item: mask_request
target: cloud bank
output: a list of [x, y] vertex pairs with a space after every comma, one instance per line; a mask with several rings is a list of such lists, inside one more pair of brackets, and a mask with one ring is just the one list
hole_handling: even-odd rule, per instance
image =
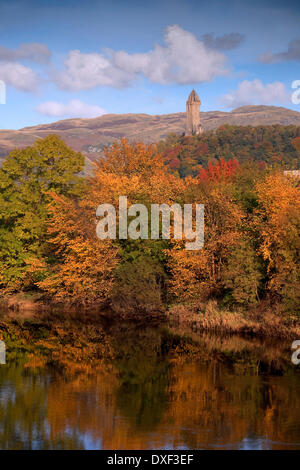
[[[193, 34], [176, 25], [166, 27], [164, 37], [164, 45], [155, 44], [152, 50], [142, 53], [129, 53], [123, 50], [106, 49], [99, 53], [84, 53], [79, 50], [70, 51], [60, 71], [53, 67], [49, 73], [49, 80], [55, 82], [60, 89], [74, 92], [104, 86], [116, 88], [126, 88], [130, 86], [141, 77], [158, 84], [187, 84], [208, 82], [219, 76], [229, 75], [227, 56], [221, 51], [230, 50], [236, 47], [245, 39], [241, 33], [232, 33], [221, 36], [216, 36], [212, 33], [204, 35], [200, 40]], [[38, 88], [39, 75], [32, 69], [21, 63], [25, 61], [30, 61], [42, 66], [49, 64], [52, 53], [44, 43], [23, 43], [16, 49], [0, 46], [0, 79], [19, 90], [26, 91], [34, 91]]]
[[183, 84], [208, 82], [219, 76], [228, 75], [227, 58], [223, 53], [206, 45], [204, 41], [198, 40], [194, 34], [184, 30], [177, 25], [166, 27], [164, 38], [165, 45], [154, 44], [154, 49], [144, 53], [136, 53], [130, 54], [125, 51], [116, 51], [107, 49], [102, 53], [83, 53], [78, 50], [71, 51], [65, 61], [63, 70], [56, 73], [54, 79], [59, 87], [71, 91], [76, 91], [93, 88], [99, 86], [108, 86], [118, 88], [126, 88], [141, 75], [153, 83], [164, 84]]
[[252, 81], [245, 80], [239, 84], [237, 89], [223, 96], [221, 100], [223, 105], [227, 108], [234, 108], [246, 105], [261, 105], [280, 104], [287, 103], [290, 99], [285, 86], [282, 82], [275, 82], [264, 85], [260, 80], [256, 79]]
[[71, 100], [70, 102], [65, 104], [63, 103], [52, 101], [45, 102], [40, 104], [36, 107], [36, 111], [44, 115], [52, 117], [65, 117], [92, 118], [105, 114], [106, 112], [105, 110], [96, 105], [90, 105], [79, 100]]

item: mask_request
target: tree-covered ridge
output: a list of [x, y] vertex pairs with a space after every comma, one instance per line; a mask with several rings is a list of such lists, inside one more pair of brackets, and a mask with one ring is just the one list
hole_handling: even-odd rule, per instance
[[167, 165], [171, 167], [172, 171], [176, 172], [182, 177], [189, 175], [195, 176], [202, 167], [206, 167], [210, 161], [213, 165], [222, 158], [225, 160], [235, 159], [241, 163], [249, 160], [253, 160], [258, 163], [282, 167], [286, 169], [299, 169], [300, 163], [300, 126], [282, 126], [278, 125], [268, 126], [233, 126], [225, 125], [220, 127], [215, 131], [209, 131], [200, 136], [195, 136], [187, 137], [176, 134], [169, 134], [165, 141], [161, 141], [158, 146]]

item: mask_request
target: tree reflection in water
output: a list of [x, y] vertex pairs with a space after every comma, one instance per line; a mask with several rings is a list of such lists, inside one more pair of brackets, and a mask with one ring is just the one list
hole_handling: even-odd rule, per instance
[[24, 320], [2, 317], [0, 326], [7, 348], [7, 364], [0, 367], [0, 449], [72, 449], [95, 448], [111, 449], [182, 448], [300, 448], [300, 376], [297, 368], [290, 361], [290, 345], [281, 343], [274, 344], [252, 339], [201, 335], [186, 331], [180, 331], [167, 324], [146, 325], [142, 323], [83, 318], [46, 318], [41, 317]]

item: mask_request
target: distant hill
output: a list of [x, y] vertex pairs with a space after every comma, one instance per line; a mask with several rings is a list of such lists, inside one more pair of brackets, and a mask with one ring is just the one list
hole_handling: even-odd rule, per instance
[[[158, 141], [165, 138], [168, 133], [183, 133], [185, 126], [185, 113], [176, 113], [164, 115], [130, 114], [108, 114], [92, 119], [70, 119], [58, 121], [50, 124], [43, 124], [16, 130], [0, 130], [0, 160], [12, 149], [16, 147], [24, 147], [32, 144], [37, 138], [41, 138], [53, 133], [57, 134], [63, 138], [69, 146], [75, 150], [83, 152], [87, 158], [87, 162], [93, 160], [99, 156], [104, 145], [109, 144], [115, 140], [124, 137], [134, 140], [148, 143]], [[300, 113], [283, 107], [267, 106], [244, 106], [229, 112], [215, 111], [201, 112], [201, 122], [205, 131], [215, 129], [225, 124], [245, 126], [270, 125], [278, 124], [283, 125], [295, 125], [300, 126]]]

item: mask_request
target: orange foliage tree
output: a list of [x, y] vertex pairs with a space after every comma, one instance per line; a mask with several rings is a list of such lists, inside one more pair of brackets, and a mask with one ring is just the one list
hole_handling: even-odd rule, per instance
[[44, 279], [37, 283], [38, 287], [44, 291], [56, 301], [75, 302], [87, 305], [94, 301], [105, 302], [108, 298], [113, 282], [113, 272], [118, 261], [118, 250], [110, 240], [99, 240], [95, 234], [95, 218], [87, 208], [84, 200], [76, 201], [52, 193], [52, 202], [49, 207], [51, 218], [48, 227], [48, 233], [50, 237], [51, 249], [48, 255], [48, 263], [38, 267]]

